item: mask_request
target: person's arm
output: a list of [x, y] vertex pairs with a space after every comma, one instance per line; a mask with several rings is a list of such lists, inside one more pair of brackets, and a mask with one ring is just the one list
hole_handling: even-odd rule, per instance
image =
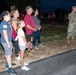
[[3, 30], [3, 35], [6, 42], [8, 46], [8, 48], [10, 48], [10, 44], [8, 39], [7, 30]]
[[37, 25], [35, 26], [39, 29], [37, 30], [41, 30], [41, 25], [37, 26]]
[[25, 36], [21, 36], [26, 45], [26, 48], [28, 48], [28, 44]]
[[29, 25], [27, 25], [27, 28], [31, 30], [36, 31], [37, 29], [38, 28], [34, 28]]
[[12, 26], [16, 32], [17, 26], [17, 25], [15, 21], [13, 19], [11, 23], [12, 25]]
[[25, 37], [26, 36], [21, 36], [26, 45], [27, 45], [27, 41]]
[[39, 26], [41, 30], [41, 25], [39, 25]]

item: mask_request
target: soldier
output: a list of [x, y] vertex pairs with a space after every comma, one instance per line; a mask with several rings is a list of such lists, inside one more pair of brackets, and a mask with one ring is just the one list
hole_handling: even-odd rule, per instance
[[74, 22], [74, 39], [76, 36], [76, 5], [75, 7], [75, 11]]
[[72, 12], [70, 13], [68, 17], [69, 21], [68, 28], [67, 38], [67, 42], [70, 43], [70, 39], [71, 41], [74, 40], [76, 29], [75, 31], [76, 21], [76, 12], [75, 14], [76, 10], [76, 6], [73, 6], [72, 8]]

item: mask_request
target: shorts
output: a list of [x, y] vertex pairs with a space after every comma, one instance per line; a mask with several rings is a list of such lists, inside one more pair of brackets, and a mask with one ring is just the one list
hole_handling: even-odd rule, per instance
[[25, 50], [26, 48], [26, 46], [23, 46], [19, 45], [20, 50]]
[[34, 33], [33, 33], [29, 35], [26, 35], [27, 42], [30, 42], [28, 41], [33, 42], [34, 38]]
[[4, 49], [6, 55], [12, 55], [12, 42], [10, 42], [11, 49], [10, 47], [9, 49], [7, 43], [2, 43], [2, 45]]

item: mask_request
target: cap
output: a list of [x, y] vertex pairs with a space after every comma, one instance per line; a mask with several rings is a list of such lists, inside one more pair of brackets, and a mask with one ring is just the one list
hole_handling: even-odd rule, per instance
[[1, 14], [2, 17], [10, 14], [8, 11], [3, 11]]
[[31, 6], [27, 6], [25, 9], [26, 12], [28, 9], [33, 8]]

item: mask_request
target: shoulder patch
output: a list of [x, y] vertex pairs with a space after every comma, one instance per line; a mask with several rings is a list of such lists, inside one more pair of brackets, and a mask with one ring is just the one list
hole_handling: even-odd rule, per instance
[[3, 28], [7, 28], [7, 25], [3, 25]]

